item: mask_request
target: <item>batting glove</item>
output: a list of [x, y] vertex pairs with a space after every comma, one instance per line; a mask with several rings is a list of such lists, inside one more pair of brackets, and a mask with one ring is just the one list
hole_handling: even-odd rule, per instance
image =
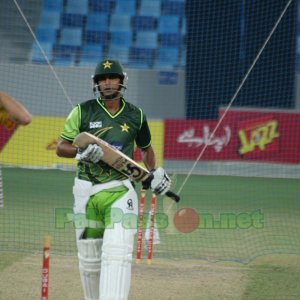
[[75, 157], [76, 160], [81, 161], [89, 161], [93, 163], [98, 163], [103, 156], [104, 155], [103, 151], [101, 147], [95, 144], [89, 144], [89, 145], [86, 149], [82, 150], [78, 148], [78, 151], [76, 156]]
[[148, 178], [144, 181], [142, 183], [144, 189], [149, 189], [147, 188], [151, 187], [152, 191], [157, 194], [159, 195], [163, 195], [170, 189], [171, 185], [171, 180], [163, 168], [162, 169], [161, 167], [157, 169], [152, 171], [151, 172]]

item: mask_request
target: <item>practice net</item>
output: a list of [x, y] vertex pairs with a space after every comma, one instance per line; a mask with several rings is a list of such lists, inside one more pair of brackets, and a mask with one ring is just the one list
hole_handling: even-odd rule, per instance
[[[75, 159], [57, 158], [55, 149], [65, 118], [75, 105], [93, 97], [91, 76], [98, 61], [106, 58], [119, 59], [128, 74], [129, 86], [124, 99], [144, 109], [149, 121], [152, 133], [152, 140], [159, 164], [166, 169], [173, 181], [172, 190], [180, 194], [182, 200], [177, 205], [166, 197], [158, 197], [156, 223], [158, 244], [154, 244], [154, 259], [182, 258], [187, 259], [228, 260], [247, 262], [260, 255], [279, 253], [300, 254], [300, 184], [300, 108], [297, 50], [298, 1], [274, 1], [146, 0], [124, 1], [120, 0], [98, 1], [0, 1], [0, 34], [1, 38], [0, 85], [3, 90], [24, 104], [33, 116], [33, 122], [27, 126], [19, 126], [4, 146], [0, 155], [3, 195], [0, 201], [0, 251], [36, 252], [41, 250], [43, 236], [52, 235], [52, 252], [61, 255], [76, 255], [72, 188], [76, 167]], [[5, 123], [1, 128], [1, 141], [10, 129]], [[146, 217], [150, 208], [151, 196], [148, 192], [146, 207]], [[140, 161], [139, 151], [135, 151], [135, 160]]]

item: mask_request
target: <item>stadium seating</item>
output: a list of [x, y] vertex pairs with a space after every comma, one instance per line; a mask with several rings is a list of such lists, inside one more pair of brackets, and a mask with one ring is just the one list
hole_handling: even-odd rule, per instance
[[57, 29], [50, 27], [51, 28], [45, 27], [37, 27], [35, 33], [36, 37], [40, 43], [43, 42], [50, 43], [54, 43], [56, 42], [57, 34]]
[[136, 0], [117, 0], [116, 3], [114, 13], [116, 14], [123, 15], [127, 15], [132, 16], [136, 14], [136, 10], [137, 2]]
[[158, 35], [156, 31], [138, 31], [136, 35], [136, 41], [135, 46], [141, 48], [156, 49], [158, 46]]
[[42, 11], [38, 25], [38, 27], [45, 27], [50, 28], [59, 29], [61, 24], [60, 25], [61, 13], [57, 11], [52, 11], [44, 10], [46, 11]]
[[183, 17], [185, 13], [185, 4], [184, 2], [176, 1], [168, 1], [168, 0], [163, 2], [162, 7], [161, 14], [164, 15], [177, 15], [181, 17]]
[[107, 46], [109, 43], [109, 32], [105, 31], [89, 30], [83, 33], [83, 41], [87, 44], [101, 44], [105, 46]]
[[44, 53], [43, 53], [37, 43], [33, 43], [31, 50], [31, 59], [32, 63], [39, 64], [46, 64], [47, 62], [47, 61], [45, 57], [45, 54], [50, 63], [53, 58], [53, 44], [50, 42], [40, 42], [40, 45]]
[[83, 35], [83, 39], [84, 43], [91, 44], [101, 44], [105, 46], [105, 47], [108, 45], [110, 36], [109, 33], [109, 18], [108, 14], [104, 13], [93, 13], [95, 12], [91, 13], [87, 16], [87, 20], [85, 28], [86, 29]]
[[68, 66], [73, 65], [76, 63], [77, 56], [82, 44], [82, 30], [83, 29], [79, 28], [65, 27], [67, 28], [62, 28], [59, 43], [54, 45], [53, 55], [54, 57], [54, 63], [57, 65], [64, 65]]
[[162, 47], [158, 49], [158, 53], [155, 62], [154, 67], [158, 69], [174, 69], [178, 64], [179, 54], [179, 50], [176, 46], [176, 48], [166, 47]]
[[63, 13], [62, 16], [62, 26], [75, 27], [83, 27], [86, 21], [86, 15], [82, 14], [67, 13]]
[[110, 14], [112, 13], [115, 7], [115, 4], [116, 0], [101, 0], [103, 1], [95, 0], [90, 0], [88, 1], [89, 11], [92, 12], [108, 13]]
[[129, 66], [137, 68], [150, 68], [152, 67], [155, 53], [155, 49], [144, 48], [136, 47], [132, 47], [130, 48], [129, 59]]
[[62, 12], [64, 7], [64, 0], [43, 0], [43, 4], [42, 9], [45, 11], [53, 11]]
[[81, 53], [79, 62], [79, 66], [91, 66], [89, 65], [95, 66], [98, 61], [102, 60], [103, 56], [103, 46], [101, 45], [97, 45], [87, 44], [83, 46]]
[[[77, 64], [81, 66], [94, 64], [98, 61], [90, 53], [98, 53], [100, 57], [109, 56], [121, 60], [126, 66], [141, 68], [161, 67], [168, 68], [179, 67], [186, 62], [182, 57], [180, 49], [185, 42], [186, 25], [184, 16], [185, 10], [185, 0], [108, 0], [104, 1], [94, 0], [43, 0], [42, 11], [36, 31], [36, 35], [39, 41], [46, 45], [48, 51], [56, 64], [70, 65]], [[35, 61], [39, 61], [37, 48], [31, 53], [36, 55]]]
[[82, 42], [82, 29], [80, 28], [72, 28], [66, 27], [61, 29], [61, 35], [59, 44], [73, 47], [80, 47]]
[[178, 33], [161, 33], [163, 34], [159, 34], [159, 36], [160, 46], [165, 47], [169, 47], [167, 46], [174, 47], [179, 47], [181, 46], [183, 41], [183, 37], [182, 34]]
[[132, 17], [132, 29], [134, 32], [141, 31], [151, 31], [156, 30], [157, 26], [157, 22], [158, 18], [151, 16], [137, 16], [137, 15]]
[[171, 15], [164, 15], [159, 18], [158, 29], [158, 33], [178, 33], [180, 28], [180, 18], [179, 16]]
[[139, 15], [144, 16], [150, 16], [159, 17], [161, 13], [161, 0], [141, 0]]
[[95, 30], [108, 31], [109, 27], [109, 15], [106, 13], [90, 13], [87, 15], [86, 26], [86, 30]]
[[131, 31], [131, 17], [128, 15], [122, 15], [115, 14], [111, 15], [110, 27], [110, 31], [121, 31], [126, 32]]
[[131, 31], [123, 32], [117, 31], [113, 31], [112, 33], [111, 31], [111, 36], [110, 45], [118, 46], [123, 47], [128, 47], [132, 46], [133, 35]]
[[66, 13], [73, 14], [78, 14], [87, 15], [89, 8], [88, 0], [67, 0], [65, 10]]
[[129, 49], [131, 49], [127, 46], [117, 45], [111, 44], [109, 48], [108, 55], [109, 58], [112, 59], [118, 60], [124, 65], [128, 65], [129, 61]]

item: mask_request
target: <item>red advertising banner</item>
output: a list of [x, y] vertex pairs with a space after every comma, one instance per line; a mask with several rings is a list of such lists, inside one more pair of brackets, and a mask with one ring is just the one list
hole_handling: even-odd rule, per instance
[[215, 120], [191, 120], [173, 119], [165, 120], [165, 130], [164, 159], [175, 160], [195, 160], [200, 156], [200, 160], [229, 160], [273, 162], [284, 163], [300, 163], [300, 113], [292, 112], [285, 112], [261, 110], [248, 110], [234, 109], [227, 111], [226, 116], [222, 117], [224, 110], [220, 108], [219, 113], [219, 121], [222, 116], [220, 124]]
[[206, 147], [202, 158], [207, 160], [226, 159], [230, 159], [232, 156], [232, 148], [230, 145], [232, 142], [232, 129], [230, 125], [224, 122], [218, 129], [213, 137], [209, 139], [213, 131], [217, 124], [217, 121], [209, 120], [202, 121], [198, 120], [172, 120], [165, 120], [165, 132], [164, 155], [164, 159], [195, 160], [200, 154], [204, 146]]

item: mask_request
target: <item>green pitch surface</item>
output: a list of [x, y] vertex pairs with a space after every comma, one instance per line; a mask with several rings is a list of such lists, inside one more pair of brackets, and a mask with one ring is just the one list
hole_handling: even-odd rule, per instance
[[[181, 200], [178, 205], [163, 197], [158, 197], [156, 221], [160, 236], [160, 244], [154, 246], [154, 259], [204, 259], [210, 261], [227, 261], [248, 262], [259, 256], [275, 254], [300, 254], [300, 248], [300, 187], [299, 180], [291, 179], [278, 179], [216, 176], [201, 176], [197, 175], [189, 178], [181, 193]], [[71, 220], [73, 203], [72, 188], [75, 172], [55, 170], [36, 170], [7, 168], [3, 170], [4, 184], [4, 208], [0, 208], [0, 251], [35, 252], [41, 251], [44, 235], [51, 235], [53, 239], [52, 244], [52, 254], [75, 255], [75, 240], [74, 225]], [[179, 232], [173, 221], [175, 213], [184, 208], [192, 208], [199, 217], [200, 222], [194, 230], [188, 233]], [[174, 179], [175, 185], [172, 189], [177, 192], [186, 175], [177, 175]], [[146, 213], [149, 211], [151, 196], [148, 192], [147, 207]]]

